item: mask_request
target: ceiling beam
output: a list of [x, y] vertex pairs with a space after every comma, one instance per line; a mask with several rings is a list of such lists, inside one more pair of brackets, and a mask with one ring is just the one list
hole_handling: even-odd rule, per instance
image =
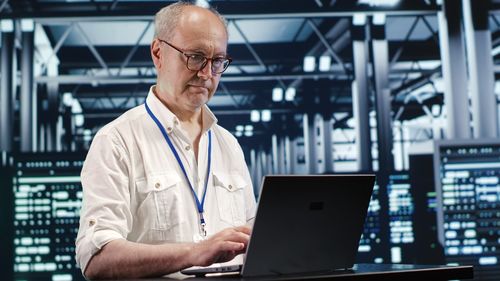
[[[123, 84], [152, 83], [156, 83], [156, 76], [128, 76], [124, 75], [118, 76], [102, 76], [80, 75], [60, 75], [58, 76], [40, 76], [35, 78], [36, 83], [43, 84], [51, 82], [56, 82], [60, 84]], [[235, 82], [258, 81], [281, 80], [310, 79], [332, 78], [345, 80], [348, 77], [341, 71], [336, 72], [307, 73], [291, 74], [259, 74], [237, 75], [224, 75], [221, 80], [223, 82]]]
[[[213, 0], [210, 4], [228, 19], [294, 18], [339, 17], [351, 16], [355, 13], [361, 13], [373, 14], [381, 11], [389, 15], [417, 15], [434, 14], [439, 10], [439, 6], [434, 1], [414, 0], [401, 0], [397, 8], [380, 6], [376, 7], [360, 4], [356, 1], [335, 1], [328, 5], [319, 6], [313, 1], [290, 1], [286, 0], [262, 1], [221, 1]], [[31, 18], [40, 22], [44, 21], [59, 22], [71, 21], [120, 20], [151, 20], [154, 14], [167, 3], [175, 1], [166, 1], [162, 2], [154, 1], [150, 2], [144, 1], [125, 1], [108, 9], [99, 9], [91, 2], [84, 3], [46, 2], [40, 2], [36, 9], [27, 9], [22, 4], [14, 5], [12, 11], [0, 13], [1, 18]]]

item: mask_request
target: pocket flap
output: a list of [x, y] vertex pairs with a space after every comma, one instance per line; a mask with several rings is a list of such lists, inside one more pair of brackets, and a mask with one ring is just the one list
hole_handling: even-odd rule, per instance
[[214, 186], [220, 186], [231, 192], [242, 189], [243, 187], [247, 185], [247, 184], [243, 178], [243, 177], [238, 174], [234, 173], [228, 173], [214, 172], [213, 174]]
[[145, 193], [162, 191], [167, 189], [178, 184], [181, 180], [180, 176], [175, 172], [169, 172], [169, 173], [150, 175], [147, 179], [140, 181], [136, 183], [138, 191]]

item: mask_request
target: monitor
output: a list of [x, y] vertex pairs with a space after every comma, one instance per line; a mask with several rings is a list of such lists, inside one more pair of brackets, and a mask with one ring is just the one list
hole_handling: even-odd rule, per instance
[[78, 229], [82, 195], [80, 179], [80, 173], [84, 158], [83, 153], [44, 153], [42, 154], [21, 154], [14, 157], [14, 174], [12, 178], [14, 197], [14, 235], [13, 239], [14, 251], [14, 280], [35, 280], [33, 279], [60, 281], [85, 280], [76, 264], [74, 256], [75, 250], [75, 241]]
[[476, 266], [476, 276], [481, 279], [497, 279], [500, 274], [500, 213], [500, 139], [486, 140], [458, 140], [436, 141], [434, 157], [435, 179], [436, 185], [438, 238], [444, 249], [445, 258], [448, 263], [471, 264]]
[[394, 172], [389, 175], [389, 181], [387, 185], [388, 203], [390, 246], [391, 263], [400, 263], [404, 262], [412, 256], [413, 245], [415, 241], [414, 232], [414, 205], [410, 182], [409, 173], [406, 171], [401, 171], [397, 172]]
[[378, 184], [375, 184], [371, 197], [368, 209], [367, 216], [365, 220], [364, 229], [359, 244], [357, 258], [357, 263], [383, 263], [386, 255], [384, 250], [383, 235], [383, 227], [381, 219], [380, 189]]

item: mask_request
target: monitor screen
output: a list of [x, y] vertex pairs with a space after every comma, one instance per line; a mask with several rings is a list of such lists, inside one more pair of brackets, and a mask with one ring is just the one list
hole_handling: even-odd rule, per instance
[[437, 203], [438, 237], [444, 248], [445, 259], [448, 263], [467, 264], [476, 265], [476, 276], [482, 279], [497, 279], [500, 274], [500, 249], [499, 245], [500, 241], [500, 140], [455, 140], [451, 141], [436, 141], [434, 159]]
[[390, 246], [391, 263], [401, 263], [412, 256], [411, 250], [415, 240], [413, 223], [414, 205], [411, 189], [409, 173], [405, 171], [395, 172], [389, 175], [389, 181], [387, 185], [389, 224]]
[[385, 254], [383, 240], [383, 226], [381, 220], [381, 211], [380, 198], [379, 185], [375, 184], [370, 201], [366, 219], [365, 220], [364, 229], [359, 244], [357, 258], [357, 263], [383, 263]]
[[[435, 225], [435, 212], [432, 206], [434, 199], [433, 195], [434, 185], [420, 182], [415, 180], [417, 173], [421, 177], [432, 177], [432, 172], [419, 170], [418, 160], [409, 171], [392, 171], [386, 174], [382, 172], [377, 172], [377, 181], [375, 185], [367, 215], [363, 234], [361, 238], [358, 253], [358, 262], [369, 263], [409, 263], [438, 264], [442, 262], [441, 255], [434, 253], [440, 249], [435, 247], [436, 236]], [[431, 215], [433, 220], [428, 220], [426, 215]], [[426, 200], [419, 200], [422, 193]], [[435, 235], [429, 240], [428, 235]], [[432, 164], [432, 157], [429, 158]]]
[[79, 213], [81, 205], [82, 195], [80, 179], [80, 173], [83, 163], [84, 155], [67, 153], [45, 153], [43, 154], [22, 154], [14, 157], [14, 174], [12, 179], [14, 194], [14, 276], [14, 280], [35, 280], [33, 279], [61, 281], [84, 280], [80, 270], [76, 265], [75, 258], [75, 241], [79, 224]]

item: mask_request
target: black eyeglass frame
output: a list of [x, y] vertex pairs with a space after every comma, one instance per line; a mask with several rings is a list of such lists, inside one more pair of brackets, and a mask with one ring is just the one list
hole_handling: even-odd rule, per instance
[[[215, 57], [211, 58], [198, 54], [193, 54], [187, 53], [167, 41], [157, 38], [159, 41], [164, 43], [171, 47], [183, 55], [187, 58], [186, 63], [186, 67], [188, 70], [195, 71], [200, 71], [205, 68], [209, 61], [213, 62], [212, 63], [211, 70], [212, 74], [221, 74], [226, 71], [228, 67], [232, 61], [232, 58], [228, 56], [222, 57]], [[194, 57], [195, 56], [203, 57], [204, 61], [199, 68], [200, 69], [191, 69], [189, 66], [189, 60]], [[213, 71], [214, 61], [219, 59], [223, 59], [227, 61], [222, 71], [217, 72]]]

